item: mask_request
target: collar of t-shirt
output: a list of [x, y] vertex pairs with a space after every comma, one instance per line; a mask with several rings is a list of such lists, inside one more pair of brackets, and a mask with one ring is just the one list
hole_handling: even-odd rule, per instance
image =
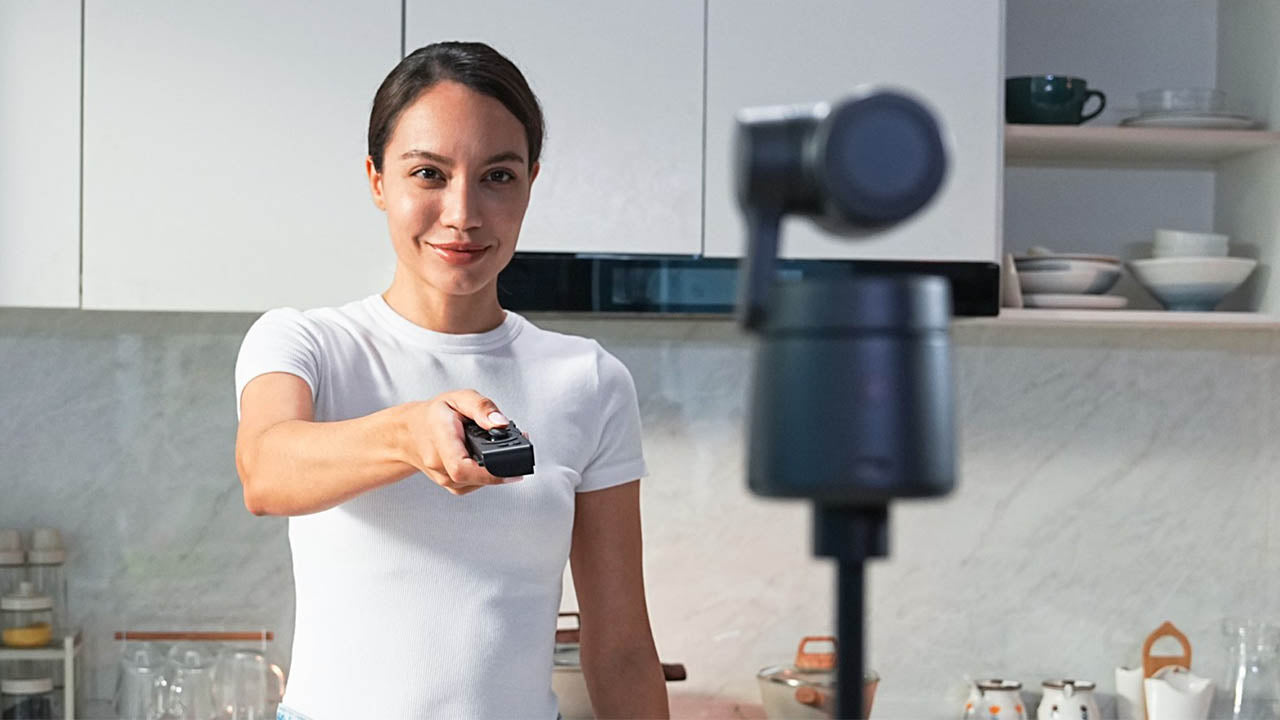
[[434, 331], [415, 324], [395, 311], [380, 294], [374, 294], [365, 301], [372, 315], [390, 332], [404, 341], [442, 352], [468, 353], [488, 351], [501, 347], [513, 341], [523, 328], [524, 322], [522, 317], [510, 311], [504, 311], [504, 321], [497, 327], [486, 332], [457, 334]]

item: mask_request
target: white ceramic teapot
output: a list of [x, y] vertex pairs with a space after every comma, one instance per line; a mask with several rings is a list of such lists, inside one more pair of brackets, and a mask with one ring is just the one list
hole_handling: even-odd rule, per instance
[[1153, 677], [1144, 679], [1145, 701], [1148, 720], [1203, 720], [1207, 718], [1214, 691], [1213, 683], [1210, 679], [1198, 676], [1183, 667], [1172, 665], [1161, 668]]
[[1101, 714], [1094, 696], [1095, 683], [1086, 681], [1063, 679], [1061, 680], [1047, 680], [1042, 683], [1043, 695], [1037, 710], [1037, 720], [1101, 720]]
[[1022, 686], [1020, 682], [996, 679], [976, 681], [971, 687], [964, 714], [965, 720], [1027, 720], [1020, 692]]

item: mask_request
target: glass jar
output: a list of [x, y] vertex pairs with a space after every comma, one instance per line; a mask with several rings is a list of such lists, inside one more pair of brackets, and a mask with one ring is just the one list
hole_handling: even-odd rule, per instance
[[21, 538], [19, 532], [14, 529], [0, 529], [0, 597], [16, 590], [20, 582], [25, 579], [25, 557], [21, 544]]
[[56, 717], [54, 705], [55, 701], [52, 677], [24, 679], [7, 679], [0, 682], [0, 717], [4, 720], [52, 720]]
[[32, 582], [37, 594], [51, 597], [53, 601], [53, 620], [52, 627], [55, 637], [61, 637], [65, 632], [67, 620], [67, 590], [64, 569], [66, 553], [61, 536], [58, 530], [51, 528], [42, 528], [33, 530], [30, 547], [26, 554], [28, 580]]
[[37, 594], [31, 582], [23, 581], [16, 592], [0, 597], [0, 644], [11, 647], [44, 647], [50, 645], [53, 639], [53, 601], [51, 597]]

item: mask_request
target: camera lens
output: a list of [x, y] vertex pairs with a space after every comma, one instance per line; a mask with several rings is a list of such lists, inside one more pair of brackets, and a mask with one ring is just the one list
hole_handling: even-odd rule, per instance
[[878, 226], [900, 221], [923, 207], [936, 194], [945, 173], [945, 153], [937, 125], [930, 114], [918, 103], [901, 95], [883, 92], [834, 107], [818, 128], [815, 176], [839, 216], [852, 225]]

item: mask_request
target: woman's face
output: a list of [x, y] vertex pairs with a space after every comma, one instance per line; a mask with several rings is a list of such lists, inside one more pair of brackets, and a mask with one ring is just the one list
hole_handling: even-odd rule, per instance
[[529, 169], [525, 128], [500, 101], [451, 81], [442, 81], [426, 91], [402, 111], [385, 149], [382, 172], [375, 171], [371, 157], [366, 163], [375, 204], [386, 212], [393, 245], [401, 267], [431, 288], [449, 295], [470, 295], [491, 286], [512, 257], [538, 166]]

